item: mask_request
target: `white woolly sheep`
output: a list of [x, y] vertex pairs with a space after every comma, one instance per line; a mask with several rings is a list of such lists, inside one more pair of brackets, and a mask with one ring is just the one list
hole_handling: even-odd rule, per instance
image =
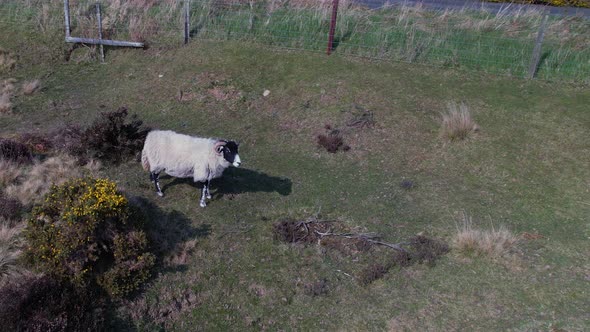
[[225, 169], [231, 165], [237, 167], [242, 163], [238, 154], [238, 144], [233, 141], [196, 137], [177, 133], [173, 131], [166, 131], [154, 130], [147, 135], [142, 152], [142, 165], [145, 170], [150, 172], [150, 178], [154, 183], [157, 195], [163, 196], [159, 183], [159, 173], [163, 171], [169, 175], [180, 178], [192, 177], [195, 182], [203, 182], [203, 187], [200, 202], [201, 207], [206, 207], [206, 198], [210, 200], [209, 186], [212, 179], [220, 177]]

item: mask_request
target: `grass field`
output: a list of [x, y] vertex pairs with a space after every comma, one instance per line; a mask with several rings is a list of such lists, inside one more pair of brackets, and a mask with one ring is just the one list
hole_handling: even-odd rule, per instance
[[[102, 175], [114, 180], [128, 196], [134, 196], [152, 221], [157, 220], [173, 248], [160, 263], [153, 279], [135, 297], [121, 302], [110, 327], [120, 330], [384, 330], [581, 331], [589, 329], [590, 232], [590, 113], [590, 90], [583, 86], [512, 79], [450, 69], [437, 69], [419, 65], [395, 64], [280, 50], [234, 42], [193, 42], [187, 47], [140, 50], [107, 50], [107, 64], [84, 61], [65, 63], [56, 59], [61, 50], [19, 32], [0, 36], [0, 46], [16, 55], [16, 68], [3, 73], [3, 78], [15, 78], [14, 86], [39, 78], [41, 90], [30, 95], [14, 94], [11, 114], [0, 114], [0, 137], [14, 137], [25, 132], [47, 133], [67, 123], [86, 124], [100, 113], [125, 106], [154, 128], [239, 140], [243, 168], [229, 170], [212, 187], [213, 199], [205, 210], [198, 207], [199, 190], [189, 182], [162, 177], [165, 198], [156, 197], [148, 178], [137, 161], [102, 168]], [[451, 242], [467, 221], [478, 230], [508, 228], [519, 240], [500, 255], [464, 253], [454, 248], [435, 263], [392, 268], [384, 277], [367, 284], [360, 281], [365, 268], [387, 255], [387, 250], [341, 251], [314, 244], [287, 244], [275, 238], [272, 224], [288, 218], [302, 220], [318, 215], [323, 219], [336, 219], [349, 230], [379, 233], [387, 243], [403, 242], [419, 233]], [[442, 116], [451, 101], [467, 105], [480, 129], [465, 140], [450, 142], [440, 136]], [[350, 150], [331, 154], [317, 146], [316, 136], [325, 132], [325, 124], [339, 129]], [[367, 127], [348, 126], [364, 111], [371, 111], [375, 124]], [[33, 47], [22, 44], [16, 36], [36, 42]]]

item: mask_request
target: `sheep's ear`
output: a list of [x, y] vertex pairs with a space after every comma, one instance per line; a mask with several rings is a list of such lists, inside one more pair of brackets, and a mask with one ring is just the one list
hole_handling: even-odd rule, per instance
[[224, 146], [225, 145], [220, 145], [216, 147], [216, 152], [217, 154], [221, 154], [223, 150]]

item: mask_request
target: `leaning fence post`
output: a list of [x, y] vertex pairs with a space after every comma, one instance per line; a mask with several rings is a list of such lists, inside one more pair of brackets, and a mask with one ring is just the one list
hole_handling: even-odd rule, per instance
[[69, 0], [64, 0], [64, 14], [65, 30], [66, 38], [70, 37], [70, 32], [71, 34], [70, 28], [70, 24], [69, 5]]
[[184, 3], [184, 44], [188, 44], [190, 35], [190, 0], [185, 0]]
[[99, 39], [101, 42], [99, 46], [100, 48], [101, 62], [104, 62], [104, 48], [102, 42], [103, 37], [102, 32], [102, 25], [101, 18], [100, 3], [98, 2], [96, 2], [96, 11], [97, 17], [98, 31]]
[[548, 15], [546, 14], [543, 18], [540, 26], [535, 45], [532, 56], [528, 74], [528, 78], [533, 79], [538, 69], [541, 54], [542, 44], [544, 37]]
[[333, 0], [332, 13], [330, 27], [328, 45], [327, 51], [327, 55], [330, 55], [333, 48], [334, 37], [337, 18], [337, 15], [339, 0]]

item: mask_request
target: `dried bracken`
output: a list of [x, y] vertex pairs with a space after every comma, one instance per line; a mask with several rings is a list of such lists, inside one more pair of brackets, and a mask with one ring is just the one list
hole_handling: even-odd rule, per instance
[[5, 191], [6, 195], [17, 199], [25, 206], [40, 202], [42, 196], [46, 194], [52, 185], [58, 185], [70, 179], [80, 177], [87, 175], [96, 175], [100, 166], [96, 163], [88, 163], [83, 167], [79, 166], [77, 158], [66, 155], [51, 157], [24, 170], [19, 175], [18, 181], [12, 181], [12, 183], [6, 186]]

